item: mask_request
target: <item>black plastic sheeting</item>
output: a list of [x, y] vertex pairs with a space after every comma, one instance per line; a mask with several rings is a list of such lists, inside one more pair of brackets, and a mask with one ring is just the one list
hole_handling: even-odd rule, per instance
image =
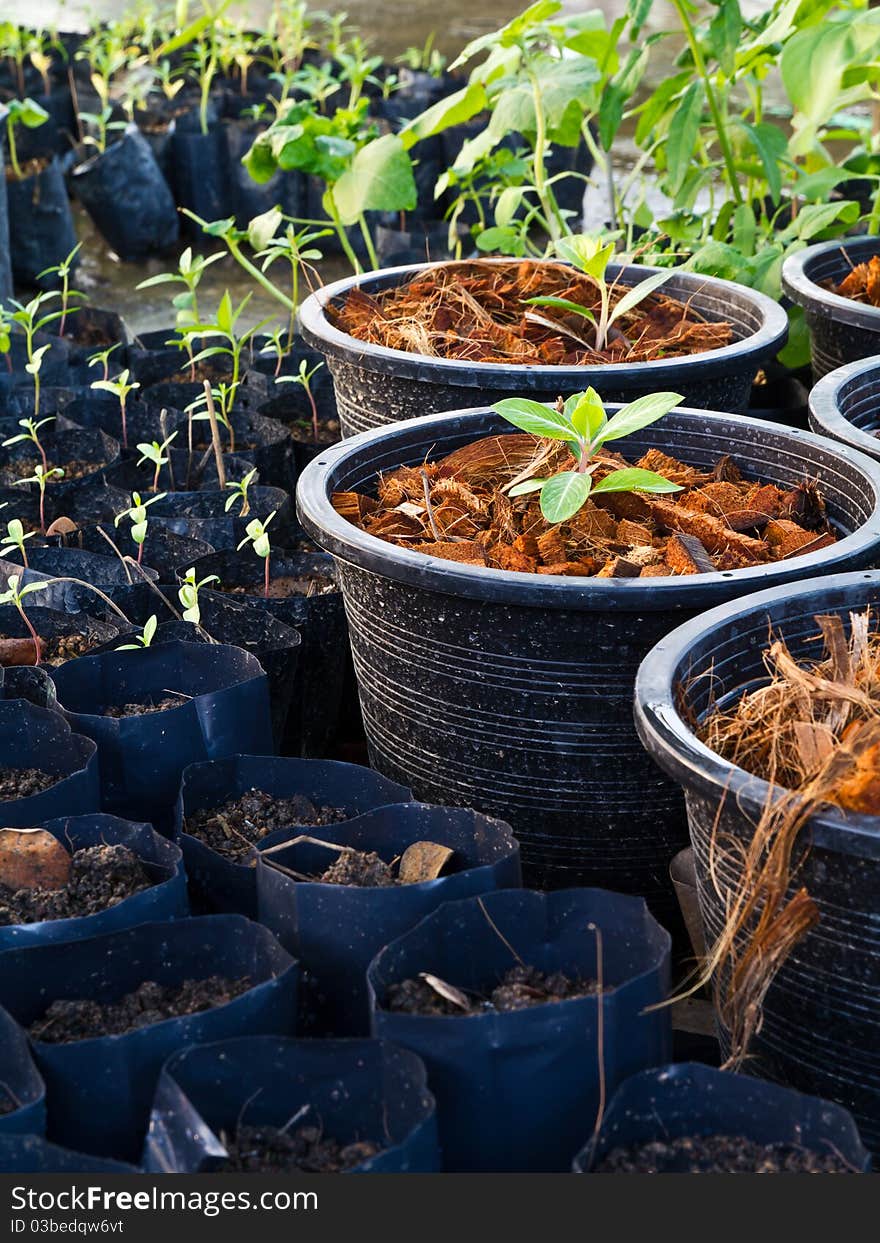
[[61, 165], [54, 156], [48, 166], [34, 176], [7, 181], [11, 262], [14, 280], [23, 285], [53, 288], [58, 278], [38, 276], [47, 268], [61, 264], [77, 244], [67, 192]]
[[569, 977], [597, 980], [597, 928], [601, 930], [603, 1055], [604, 1081], [609, 1091], [634, 1072], [669, 1061], [671, 1034], [669, 1009], [645, 1010], [667, 997], [671, 938], [648, 913], [644, 900], [596, 889], [572, 889], [545, 893], [511, 889], [444, 905], [377, 955], [368, 972], [375, 1035], [410, 1048], [424, 1060], [437, 1105], [444, 1170], [461, 1172], [568, 1171], [600, 1104], [599, 999], [596, 994], [511, 1012], [489, 1012], [463, 1017], [411, 1015], [381, 1009], [389, 985], [428, 972], [459, 988], [484, 996], [520, 959], [545, 972], [564, 971]]
[[34, 1063], [27, 1036], [9, 1013], [0, 1006], [0, 1104], [10, 1099], [15, 1107], [10, 1112], [0, 1112], [0, 1139], [9, 1134], [44, 1134], [46, 1119], [45, 1085]]
[[[315, 805], [342, 808], [353, 818], [373, 809], [411, 800], [411, 792], [363, 766], [328, 760], [314, 760], [254, 754], [239, 754], [205, 763], [192, 763], [183, 773], [174, 816], [175, 833], [181, 845], [192, 894], [211, 910], [236, 912], [256, 918], [257, 910], [256, 868], [228, 860], [195, 837], [182, 831], [184, 819], [200, 810], [217, 807], [256, 788], [280, 799], [300, 794]], [[292, 825], [288, 829], [275, 830], [263, 839], [262, 846], [271, 846], [298, 832], [321, 836], [324, 830]]]
[[54, 1000], [84, 998], [103, 1003], [118, 999], [148, 980], [168, 986], [217, 975], [228, 978], [250, 977], [254, 986], [236, 999], [207, 1011], [169, 1019], [119, 1035], [59, 1044], [32, 1042], [35, 1062], [46, 1083], [48, 1102], [48, 1135], [53, 1141], [99, 1155], [135, 1161], [139, 1158], [157, 1077], [166, 1058], [185, 1046], [245, 1034], [287, 1034], [293, 1030], [296, 1012], [297, 966], [268, 930], [237, 916], [214, 916], [148, 924], [69, 944], [59, 942], [0, 954], [0, 1002], [24, 1028], [40, 1017]]
[[[96, 587], [124, 612], [131, 601], [150, 589], [143, 584], [145, 580], [156, 581], [157, 572], [145, 566], [125, 566], [116, 555], [105, 556], [77, 549], [44, 546], [30, 549], [28, 553], [29, 568], [23, 568], [20, 561], [7, 556], [0, 557], [0, 583], [5, 584], [11, 575], [18, 575], [21, 583], [46, 582], [48, 586], [29, 599], [41, 607], [72, 613], [82, 611], [94, 614], [106, 611], [109, 607], [90, 587]], [[119, 621], [118, 615], [111, 610], [111, 615]], [[77, 582], [61, 581], [72, 578]]]
[[[870, 1172], [870, 1155], [862, 1144], [853, 1117], [840, 1106], [744, 1075], [725, 1072], [700, 1064], [681, 1063], [644, 1071], [625, 1081], [611, 1099], [595, 1143], [591, 1139], [574, 1159], [575, 1173], [591, 1173], [614, 1148], [639, 1146], [657, 1140], [666, 1142], [683, 1137], [740, 1136], [759, 1144], [789, 1144], [825, 1155], [833, 1153], [852, 1166], [852, 1172]], [[590, 1130], [590, 1119], [585, 1118], [585, 1131]]]
[[47, 821], [38, 827], [47, 830], [72, 853], [80, 849], [107, 844], [126, 846], [140, 858], [152, 883], [150, 888], [136, 893], [107, 909], [87, 916], [0, 927], [0, 951], [58, 941], [70, 942], [113, 932], [143, 923], [186, 917], [189, 913], [186, 879], [180, 850], [174, 843], [156, 833], [150, 825], [128, 821], [102, 814], [66, 816]]
[[[244, 752], [266, 753], [274, 747], [266, 674], [254, 656], [234, 646], [174, 641], [136, 650], [107, 652], [69, 662], [52, 672], [61, 706], [72, 726], [97, 743], [100, 766], [102, 810], [131, 819], [164, 820], [176, 801], [182, 770], [194, 762]], [[106, 706], [167, 698], [169, 692], [180, 694], [180, 706], [160, 712], [118, 718], [102, 715]]]
[[168, 1060], [159, 1079], [142, 1163], [147, 1172], [205, 1172], [221, 1168], [226, 1152], [219, 1133], [235, 1134], [238, 1125], [282, 1127], [303, 1109], [301, 1125], [319, 1125], [324, 1135], [344, 1144], [359, 1140], [372, 1140], [381, 1150], [348, 1173], [434, 1172], [440, 1169], [434, 1099], [428, 1090], [424, 1065], [416, 1055], [380, 1040], [280, 1040], [269, 1037], [247, 1037], [181, 1051]]
[[[43, 666], [26, 665], [22, 666], [0, 666], [0, 699], [6, 700], [23, 699], [40, 708], [54, 710], [58, 709], [54, 684]], [[27, 630], [13, 606], [0, 606], [0, 633], [9, 634], [7, 627], [8, 613], [13, 613], [21, 624], [21, 632], [27, 635]]]
[[121, 260], [131, 261], [145, 259], [154, 253], [166, 250], [177, 242], [179, 235], [178, 215], [172, 194], [149, 144], [135, 126], [130, 126], [121, 139], [74, 170], [72, 183], [76, 193], [102, 235]]
[[133, 1174], [141, 1172], [136, 1166], [63, 1148], [49, 1142], [37, 1135], [0, 1135], [0, 1173], [24, 1173], [47, 1174], [80, 1173]]
[[3, 766], [13, 768], [38, 768], [60, 779], [43, 792], [13, 800], [0, 800], [0, 827], [28, 827], [62, 814], [75, 815], [99, 810], [100, 792], [97, 748], [92, 740], [73, 731], [58, 711], [38, 707], [24, 700], [0, 700], [0, 754]]
[[300, 1008], [301, 1030], [310, 1034], [353, 1036], [370, 1033], [370, 1010], [366, 974], [373, 956], [445, 902], [473, 897], [497, 889], [518, 888], [521, 883], [519, 848], [508, 824], [465, 809], [443, 808], [413, 802], [380, 808], [343, 823], [303, 831], [316, 839], [377, 854], [388, 864], [415, 842], [432, 842], [455, 851], [443, 876], [422, 883], [381, 887], [358, 887], [297, 880], [271, 866], [268, 858], [304, 876], [319, 875], [339, 857], [337, 852], [305, 841], [257, 858], [258, 918], [299, 961], [304, 974]]

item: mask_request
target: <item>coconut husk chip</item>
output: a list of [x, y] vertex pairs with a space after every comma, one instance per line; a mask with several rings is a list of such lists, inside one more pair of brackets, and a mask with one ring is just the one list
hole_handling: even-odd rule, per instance
[[12, 890], [27, 889], [53, 890], [61, 888], [69, 882], [71, 856], [62, 844], [50, 833], [42, 829], [3, 828], [0, 832], [0, 883]]
[[410, 844], [404, 852], [399, 862], [398, 879], [401, 884], [415, 884], [437, 879], [452, 859], [454, 851], [448, 847], [429, 841], [419, 841]]

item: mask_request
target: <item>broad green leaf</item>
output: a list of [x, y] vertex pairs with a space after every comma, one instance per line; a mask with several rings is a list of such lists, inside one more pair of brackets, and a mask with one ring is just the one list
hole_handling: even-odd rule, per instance
[[566, 418], [552, 407], [524, 398], [508, 398], [495, 403], [492, 409], [506, 420], [522, 430], [538, 437], [561, 440], [576, 443], [578, 438], [576, 433]]
[[283, 214], [279, 207], [275, 206], [250, 220], [247, 230], [249, 244], [253, 250], [258, 252], [264, 250], [277, 231], [283, 219]]
[[509, 225], [513, 219], [522, 201], [523, 195], [523, 188], [516, 186], [509, 186], [504, 189], [499, 196], [495, 208], [495, 222], [498, 227], [504, 227]]
[[572, 471], [566, 471], [554, 476], [545, 483], [541, 491], [540, 502], [542, 515], [548, 523], [555, 524], [567, 521], [584, 505], [590, 493], [592, 482], [591, 476]]
[[663, 417], [683, 400], [682, 395], [671, 392], [661, 392], [643, 396], [626, 405], [610, 418], [595, 440], [596, 446], [624, 437], [654, 423]]
[[720, 0], [716, 13], [709, 26], [709, 40], [714, 54], [725, 73], [730, 76], [734, 73], [737, 50], [743, 24], [738, 0]]
[[342, 222], [347, 225], [354, 224], [364, 212], [372, 210], [395, 212], [412, 210], [416, 206], [417, 192], [411, 161], [399, 136], [387, 134], [370, 142], [355, 155], [350, 167], [335, 184], [333, 195]]
[[638, 468], [628, 468], [612, 472], [593, 485], [593, 493], [605, 493], [642, 491], [652, 493], [670, 493], [682, 490], [681, 486], [671, 482], [655, 472]]
[[591, 310], [576, 303], [565, 299], [546, 296], [525, 299], [523, 304], [539, 306], [551, 307], [575, 313], [595, 323], [595, 315]]
[[575, 429], [584, 440], [591, 441], [606, 424], [607, 418], [602, 400], [594, 388], [590, 387], [585, 392], [568, 399], [566, 403], [566, 414]]
[[679, 192], [690, 169], [690, 164], [695, 150], [703, 109], [703, 84], [694, 80], [688, 87], [679, 103], [670, 123], [666, 146], [666, 158], [670, 191], [674, 196]]
[[467, 122], [486, 109], [488, 103], [484, 86], [478, 82], [472, 82], [452, 95], [440, 100], [407, 124], [400, 134], [404, 147], [408, 149], [417, 142]]
[[508, 493], [509, 497], [514, 498], [523, 495], [529, 494], [542, 489], [547, 481], [545, 478], [535, 478], [515, 485], [509, 489]]
[[673, 274], [673, 270], [662, 270], [654, 273], [630, 288], [624, 296], [618, 301], [610, 312], [609, 323], [612, 323], [646, 299], [653, 291], [668, 280]]

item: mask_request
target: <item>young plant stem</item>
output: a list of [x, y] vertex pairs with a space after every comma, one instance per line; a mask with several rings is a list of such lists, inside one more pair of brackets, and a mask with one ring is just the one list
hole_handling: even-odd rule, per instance
[[227, 237], [226, 244], [235, 261], [268, 293], [286, 307], [293, 317], [296, 312], [296, 304], [252, 263], [242, 252], [238, 243]]
[[369, 228], [362, 212], [358, 217], [358, 221], [367, 252], [370, 264], [372, 269], [376, 270], [380, 267]]
[[39, 486], [40, 490], [39, 513], [40, 511], [40, 525], [42, 534], [46, 535], [45, 506], [45, 489], [46, 485], [45, 478], [41, 478]]
[[220, 490], [226, 490], [226, 477], [220, 440], [219, 429], [210, 381], [206, 380], [204, 384], [209, 421], [211, 430], [212, 444], [216, 465]]
[[35, 647], [35, 658], [34, 665], [39, 666], [41, 662], [42, 650], [41, 645], [41, 641], [34, 627], [27, 616], [23, 606], [19, 600], [16, 605], [18, 612], [30, 635]]
[[126, 396], [123, 394], [120, 398], [120, 406], [122, 433], [122, 442], [124, 448], [128, 449], [127, 429], [126, 406]]
[[270, 558], [268, 555], [265, 559], [264, 574], [264, 595], [266, 599], [269, 599], [270, 589]]
[[7, 135], [10, 164], [17, 180], [22, 180], [23, 174], [17, 158], [17, 151], [14, 133], [14, 126], [11, 114], [7, 121]]
[[326, 204], [342, 248], [352, 267], [355, 274], [360, 274], [363, 270], [361, 265], [352, 247], [336, 206], [332, 188], [328, 187], [326, 194]]

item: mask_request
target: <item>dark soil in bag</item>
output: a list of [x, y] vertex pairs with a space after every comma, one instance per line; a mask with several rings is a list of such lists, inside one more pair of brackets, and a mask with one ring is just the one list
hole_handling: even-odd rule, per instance
[[261, 789], [253, 788], [241, 796], [227, 801], [217, 807], [202, 809], [184, 820], [182, 832], [198, 839], [212, 850], [235, 862], [251, 859], [254, 848], [269, 834], [292, 825], [307, 827], [325, 826], [349, 819], [349, 813], [343, 807], [317, 806], [302, 794], [287, 798], [278, 798]]
[[0, 926], [35, 923], [47, 920], [77, 918], [95, 914], [119, 903], [148, 887], [151, 883], [145, 869], [134, 852], [122, 845], [99, 845], [72, 851], [69, 883], [58, 889], [13, 889], [3, 883], [0, 872]]
[[[195, 448], [191, 456], [186, 448], [171, 448], [165, 455], [170, 461], [159, 470], [157, 491], [169, 493], [189, 493], [220, 490], [215, 455], [210, 447]], [[111, 486], [127, 491], [139, 491], [142, 496], [148, 496], [153, 490], [155, 466], [148, 462], [138, 465], [135, 457], [118, 463], [105, 473], [107, 481]], [[254, 465], [245, 455], [224, 453], [222, 455], [227, 482], [242, 480]], [[186, 445], [186, 428], [178, 423], [179, 433], [177, 442]], [[148, 517], [152, 516], [152, 506]]]
[[587, 996], [599, 991], [597, 982], [570, 978], [562, 972], [545, 973], [532, 966], [516, 966], [509, 969], [494, 987], [479, 996], [467, 993], [433, 977], [423, 977], [403, 981], [389, 988], [385, 1007], [393, 1012], [410, 1014], [460, 1016], [494, 1012], [507, 1012]]
[[6, 1135], [0, 1133], [0, 1171], [7, 1173], [19, 1172], [29, 1174], [69, 1174], [91, 1173], [132, 1175], [141, 1172], [134, 1165], [79, 1152], [53, 1144], [34, 1134]]
[[115, 374], [124, 364], [125, 348], [129, 335], [123, 319], [116, 311], [95, 306], [75, 304], [69, 307], [63, 323], [60, 319], [49, 325], [47, 331], [66, 344], [70, 365], [74, 369], [81, 384], [90, 393], [90, 385], [98, 376], [96, 369], [88, 366], [88, 360], [97, 351], [113, 345], [121, 346], [110, 357], [110, 372]]
[[218, 1173], [344, 1173], [378, 1155], [381, 1151], [377, 1144], [367, 1141], [344, 1144], [324, 1134], [320, 1126], [302, 1127], [290, 1132], [277, 1128], [240, 1126], [232, 1137], [222, 1136], [229, 1156], [219, 1167]]
[[169, 494], [149, 507], [150, 523], [158, 523], [177, 533], [208, 542], [217, 550], [235, 548], [246, 535], [246, 526], [254, 518], [266, 519], [270, 513], [275, 513], [271, 529], [273, 542], [283, 544], [292, 530], [293, 518], [290, 495], [282, 489], [259, 486], [249, 488], [248, 497], [251, 511], [244, 519], [239, 516], [236, 505], [231, 511], [226, 511], [227, 493], [214, 491]]
[[[45, 1130], [46, 1113], [44, 1084], [33, 1061], [26, 1037], [11, 1015], [0, 1006], [0, 1142], [9, 1134], [42, 1134]], [[0, 1152], [0, 1172], [4, 1169]]]
[[25, 798], [43, 792], [56, 783], [59, 778], [49, 774], [38, 768], [22, 768], [0, 767], [0, 801]]
[[600, 1174], [844, 1174], [853, 1172], [852, 1167], [841, 1157], [833, 1153], [820, 1154], [793, 1144], [763, 1145], [741, 1136], [715, 1136], [679, 1137], [669, 1141], [657, 1140], [635, 1147], [614, 1149], [593, 1171]]
[[51, 784], [26, 795], [0, 800], [0, 824], [4, 827], [27, 827], [61, 814], [74, 815], [97, 810], [99, 794], [96, 745], [89, 739], [73, 732], [59, 712], [38, 707], [24, 700], [0, 700], [0, 753], [6, 770], [38, 770], [53, 779]]
[[[46, 486], [47, 503], [56, 504], [60, 498], [70, 491], [70, 486], [100, 472], [119, 458], [120, 443], [99, 430], [66, 429], [58, 430], [51, 426], [40, 430], [40, 441], [46, 454], [49, 468], [61, 468], [64, 472], [63, 478], [50, 478]], [[16, 484], [34, 474], [34, 467], [41, 462], [40, 454], [33, 442], [25, 441], [9, 447], [5, 450], [0, 471], [0, 488]], [[9, 429], [8, 435], [16, 434], [20, 429]], [[36, 490], [37, 484], [26, 485], [29, 490]]]
[[76, 246], [76, 238], [63, 173], [58, 159], [54, 155], [49, 162], [38, 161], [38, 167], [21, 180], [7, 177], [10, 242], [13, 275], [16, 282], [29, 287], [53, 288], [57, 282], [57, 276], [39, 276], [46, 268], [60, 264]]
[[[114, 640], [121, 632], [119, 621], [102, 620], [83, 613], [72, 614], [31, 604], [29, 599], [26, 603], [26, 614], [41, 641], [41, 664], [51, 666], [88, 653], [103, 644]], [[33, 640], [17, 609], [12, 605], [1, 605], [0, 610], [0, 664], [6, 668], [33, 665], [36, 657]], [[30, 599], [41, 598], [39, 592]]]

